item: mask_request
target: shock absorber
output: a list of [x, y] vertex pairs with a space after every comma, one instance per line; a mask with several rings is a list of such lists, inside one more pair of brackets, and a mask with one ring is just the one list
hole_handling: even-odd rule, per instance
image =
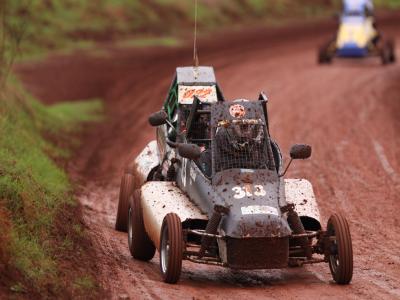
[[179, 163], [179, 160], [175, 158], [172, 158], [171, 160], [171, 164], [168, 169], [167, 172], [166, 180], [169, 181], [175, 181], [176, 177], [176, 169], [175, 164]]
[[[287, 220], [290, 227], [294, 234], [302, 234], [306, 233], [303, 225], [300, 218], [297, 213], [294, 209], [294, 204], [290, 204], [283, 210], [287, 212]], [[312, 256], [312, 250], [310, 246], [309, 241], [307, 237], [300, 237], [295, 239], [298, 245], [302, 247], [304, 251], [305, 256], [310, 259]]]
[[[217, 205], [215, 205], [214, 210], [214, 212], [207, 224], [205, 232], [208, 234], [216, 234], [223, 215], [229, 213], [229, 209], [225, 207]], [[198, 257], [201, 258], [204, 256], [206, 251], [210, 246], [213, 241], [214, 238], [209, 236], [203, 236], [202, 239], [201, 247], [199, 252]]]

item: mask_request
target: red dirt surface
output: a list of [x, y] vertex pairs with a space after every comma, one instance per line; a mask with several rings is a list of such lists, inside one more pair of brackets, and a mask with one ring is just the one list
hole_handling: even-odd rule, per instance
[[[191, 49], [118, 49], [108, 46], [93, 54], [79, 53], [70, 56], [52, 57], [45, 62], [20, 65], [17, 70], [27, 86], [34, 94], [48, 103], [67, 100], [101, 97], [105, 100], [107, 117], [103, 123], [90, 126], [85, 134], [82, 146], [69, 166], [69, 172], [78, 185], [78, 196], [84, 208], [85, 221], [90, 230], [97, 253], [101, 282], [111, 299], [306, 299], [400, 299], [400, 204], [399, 200], [400, 184], [400, 64], [383, 67], [378, 58], [355, 61], [336, 61], [330, 66], [316, 65], [316, 48], [332, 35], [334, 26], [326, 23], [294, 26], [287, 28], [265, 30], [259, 29], [242, 32], [220, 34], [199, 44], [201, 64], [214, 66], [220, 83], [227, 99], [244, 98], [256, 99], [260, 90], [265, 90], [270, 97], [270, 111], [271, 133], [286, 154], [293, 143], [302, 142], [313, 145], [313, 157], [308, 161], [295, 163], [287, 177], [305, 177], [313, 183], [324, 223], [334, 211], [347, 215], [352, 233], [355, 258], [354, 281], [348, 286], [340, 286], [332, 283], [328, 265], [323, 264], [294, 269], [257, 271], [236, 271], [184, 262], [181, 280], [177, 285], [163, 284], [159, 273], [158, 256], [146, 263], [133, 260], [129, 253], [126, 234], [114, 230], [120, 180], [124, 167], [154, 136], [154, 130], [147, 123], [147, 116], [161, 107], [176, 66], [191, 65]], [[380, 25], [384, 34], [395, 37], [400, 50], [400, 14], [383, 19]]]

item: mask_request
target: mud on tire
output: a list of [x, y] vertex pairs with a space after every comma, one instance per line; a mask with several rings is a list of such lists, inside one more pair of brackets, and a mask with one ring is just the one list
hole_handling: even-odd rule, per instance
[[329, 237], [336, 237], [333, 241], [332, 238], [329, 247], [329, 258], [328, 256], [329, 265], [333, 279], [339, 284], [349, 284], [352, 278], [353, 272], [353, 254], [351, 237], [350, 233], [349, 226], [346, 219], [342, 215], [338, 214], [333, 214], [330, 218], [328, 222], [327, 229], [327, 233]]
[[128, 244], [131, 255], [136, 259], [144, 261], [147, 261], [153, 258], [155, 253], [155, 247], [145, 231], [139, 190], [136, 190], [130, 198], [128, 213]]
[[182, 226], [180, 218], [174, 213], [169, 213], [171, 214], [166, 215], [163, 222], [161, 230], [160, 243], [160, 270], [163, 277], [164, 282], [172, 284], [176, 283], [180, 277], [182, 267], [183, 251], [183, 243]]
[[117, 231], [127, 232], [128, 227], [128, 214], [129, 202], [129, 198], [133, 192], [134, 186], [134, 180], [133, 175], [127, 173], [122, 176], [120, 188], [119, 199], [117, 213], [115, 228]]

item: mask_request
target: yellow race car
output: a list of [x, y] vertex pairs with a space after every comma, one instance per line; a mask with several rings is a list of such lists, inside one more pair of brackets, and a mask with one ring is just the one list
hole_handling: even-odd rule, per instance
[[340, 17], [340, 24], [338, 32], [334, 39], [319, 48], [318, 61], [321, 64], [331, 63], [334, 57], [349, 58], [362, 58], [370, 56], [379, 56], [383, 64], [387, 64], [395, 62], [395, 57], [394, 44], [392, 40], [383, 40], [376, 29], [374, 18], [363, 13], [346, 12]]

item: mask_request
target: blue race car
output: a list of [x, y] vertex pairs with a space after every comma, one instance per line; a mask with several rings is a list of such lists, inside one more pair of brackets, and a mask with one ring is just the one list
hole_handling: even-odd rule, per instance
[[364, 58], [370, 56], [380, 56], [383, 64], [387, 64], [395, 62], [394, 42], [390, 40], [383, 40], [376, 29], [375, 22], [373, 16], [357, 11], [349, 11], [343, 13], [340, 19], [340, 24], [338, 32], [334, 39], [333, 39], [319, 49], [318, 57], [318, 61], [320, 64], [331, 63], [334, 57], [347, 58]]

